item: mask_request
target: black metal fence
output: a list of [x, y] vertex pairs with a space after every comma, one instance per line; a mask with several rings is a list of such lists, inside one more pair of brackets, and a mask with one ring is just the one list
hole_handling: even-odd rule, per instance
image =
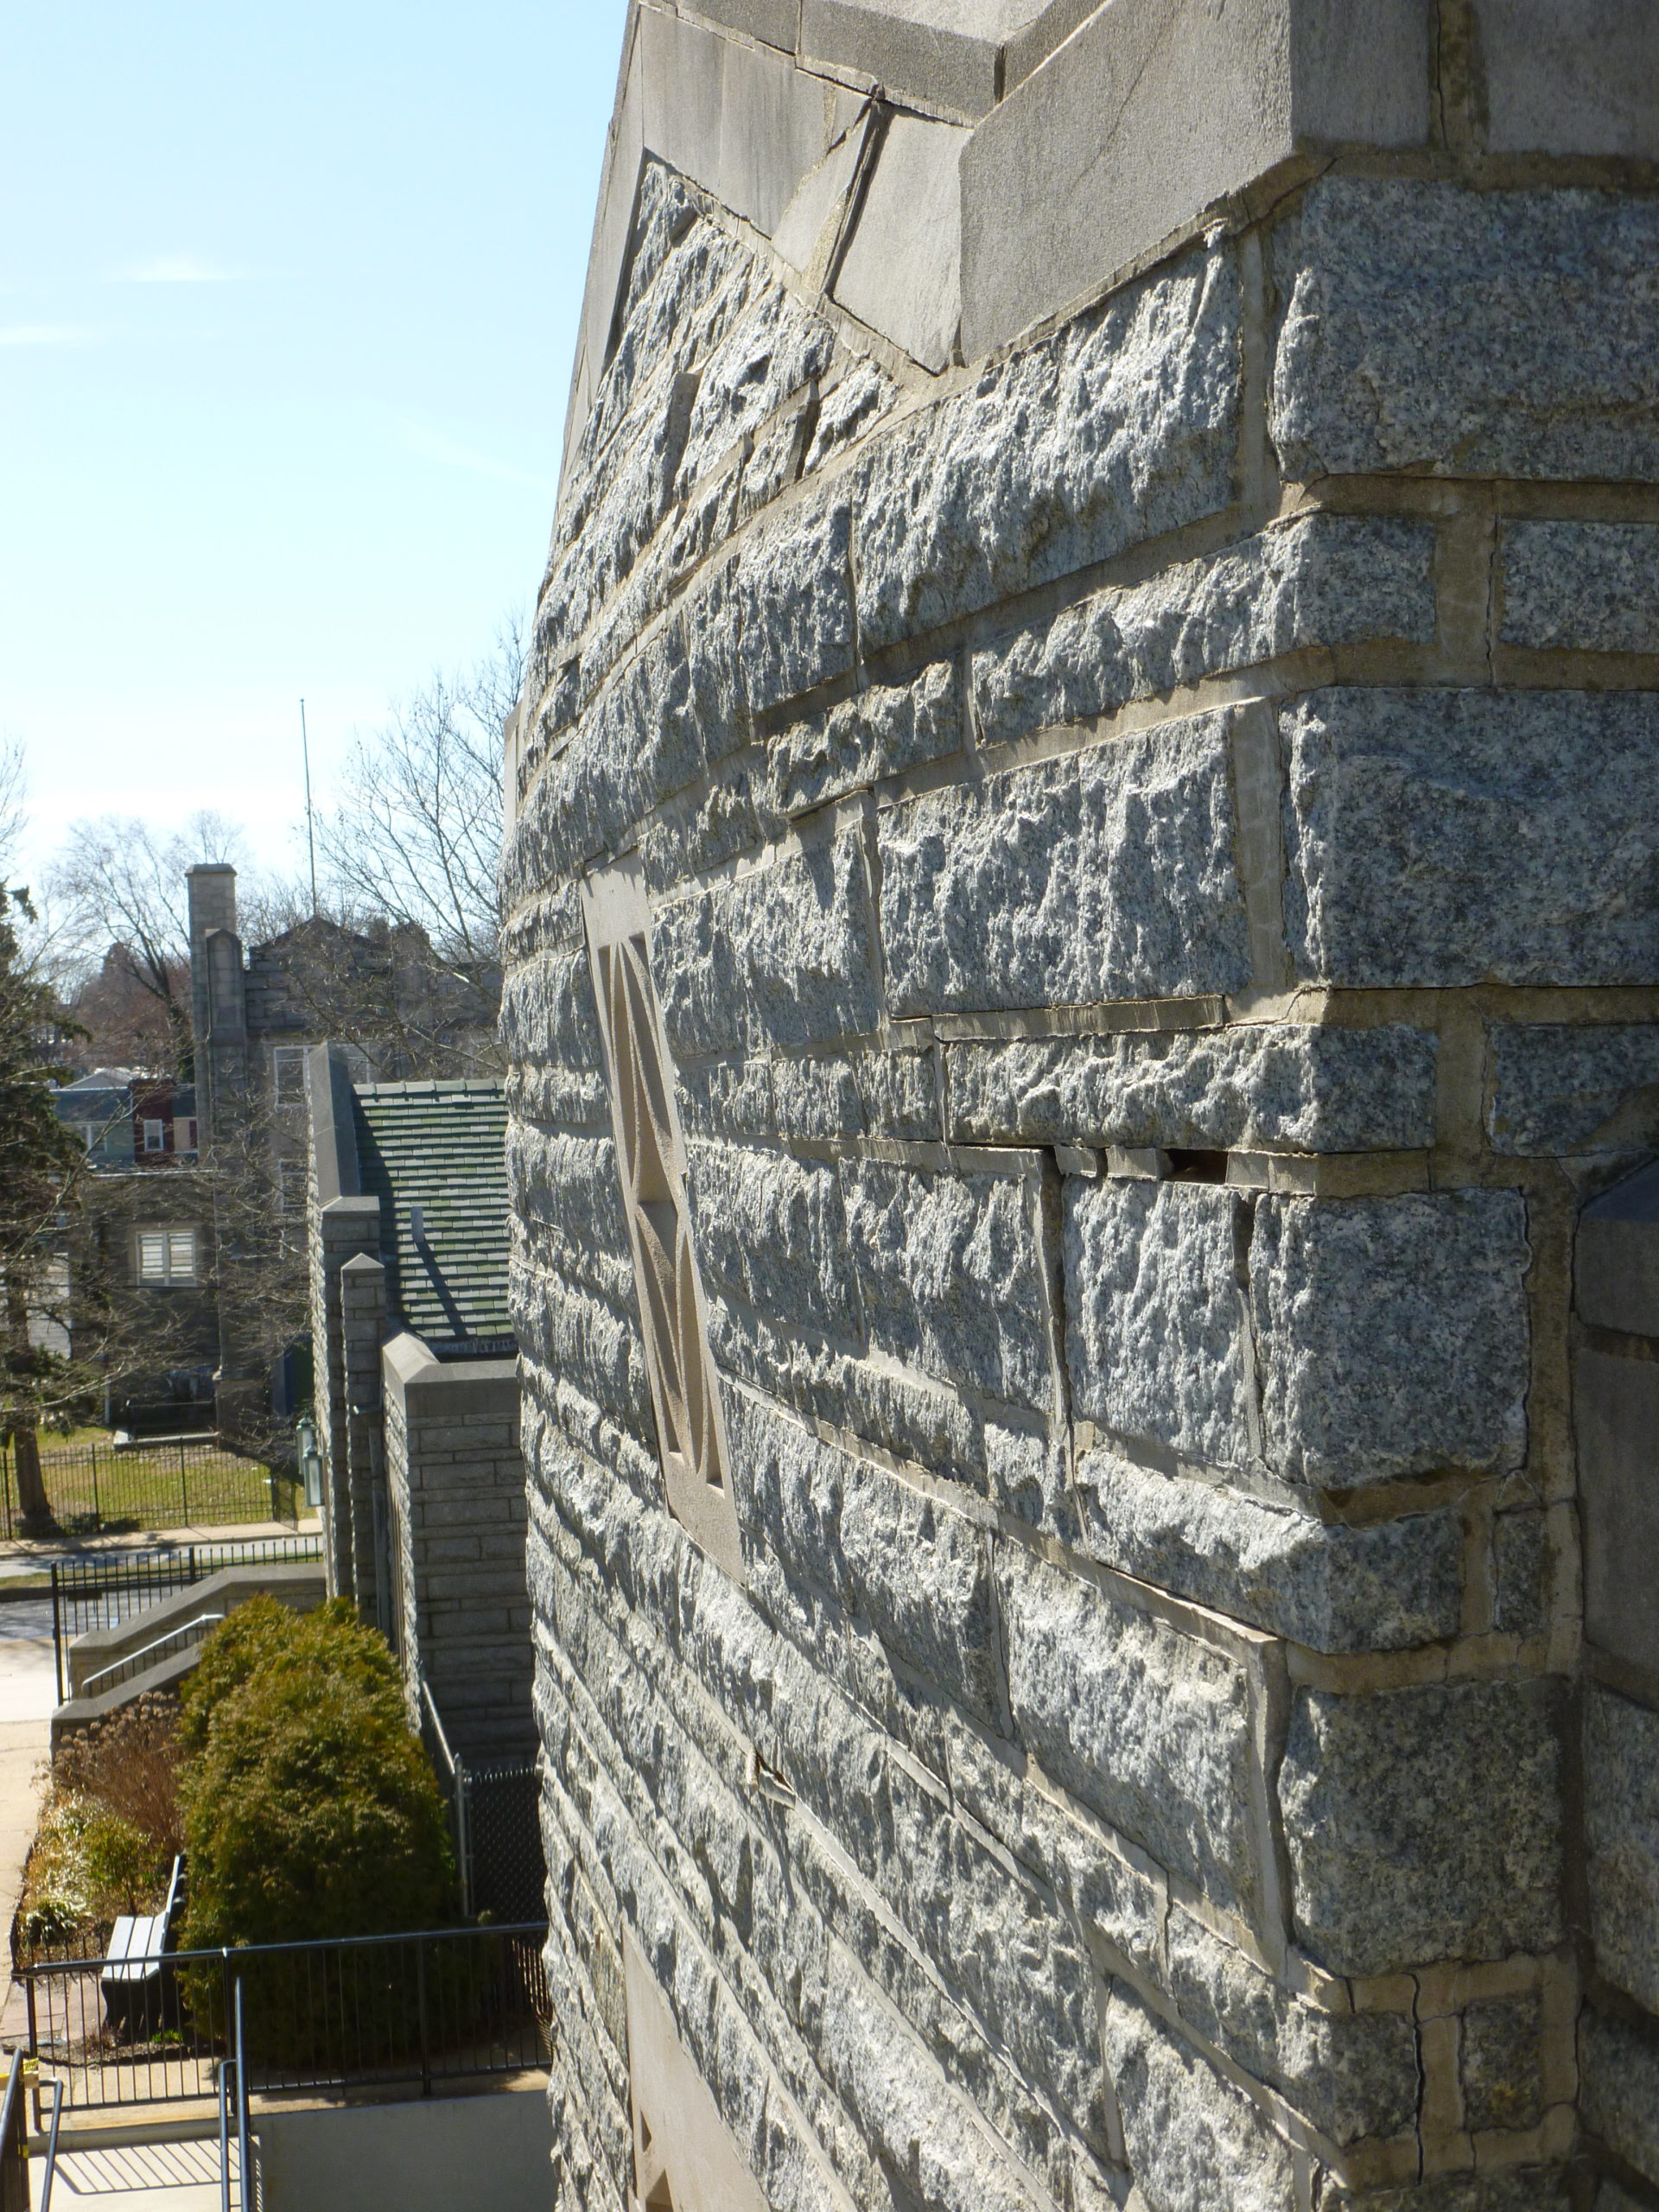
[[[226, 1526], [271, 1520], [294, 1525], [298, 1518], [298, 1485], [294, 1473], [225, 1449], [215, 1439], [175, 1438], [117, 1446], [95, 1441], [41, 1447], [42, 1483], [57, 1529], [73, 1535], [134, 1529]], [[10, 1446], [0, 1446], [0, 1527], [8, 1541], [21, 1534], [22, 1514], [14, 1454]]]
[[66, 1650], [74, 1637], [92, 1629], [111, 1626], [225, 1568], [255, 1564], [304, 1564], [321, 1560], [321, 1537], [296, 1536], [186, 1545], [54, 1562], [52, 1571], [54, 1641], [60, 1702], [67, 1695]]
[[26, 1997], [29, 2050], [47, 2077], [62, 2081], [69, 2107], [102, 2108], [212, 2097], [233, 2033], [237, 1984], [240, 1982], [248, 2091], [327, 2091], [365, 2084], [418, 2085], [423, 2095], [456, 2082], [532, 2070], [549, 2063], [551, 2010], [542, 1955], [544, 1922], [160, 1955], [134, 1960], [54, 1961], [18, 1968]]
[[417, 1676], [421, 1734], [449, 1808], [464, 1912], [468, 1917], [486, 1914], [503, 1922], [531, 1921], [546, 1911], [546, 1877], [543, 1840], [540, 1823], [540, 1779], [536, 1765], [529, 1761], [472, 1765], [453, 1750], [429, 1683]]

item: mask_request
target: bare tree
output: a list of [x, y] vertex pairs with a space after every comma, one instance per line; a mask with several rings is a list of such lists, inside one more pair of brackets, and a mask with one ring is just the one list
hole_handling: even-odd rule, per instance
[[[240, 828], [221, 815], [205, 810], [192, 816], [181, 832], [162, 836], [141, 819], [109, 816], [75, 823], [47, 874], [47, 889], [60, 905], [60, 938], [88, 980], [103, 976], [112, 957], [127, 1004], [122, 1012], [122, 1028], [164, 1039], [168, 1071], [179, 1073], [188, 1065], [192, 1049], [187, 872], [196, 862], [243, 862], [245, 841]], [[132, 1017], [131, 993], [149, 1001], [149, 1020], [141, 1024]]]
[[498, 1065], [493, 1039], [500, 990], [499, 859], [502, 825], [501, 778], [503, 726], [519, 694], [525, 648], [514, 622], [503, 628], [493, 652], [463, 678], [434, 677], [374, 735], [359, 739], [347, 761], [337, 808], [319, 827], [319, 851], [334, 886], [341, 914], [386, 928], [395, 967], [425, 966], [430, 977], [423, 1020], [454, 1036], [471, 1033], [470, 1052], [484, 1068]]
[[56, 1115], [50, 1086], [64, 1071], [54, 1064], [52, 1048], [65, 1029], [63, 1010], [29, 940], [38, 938], [38, 916], [28, 889], [7, 881], [27, 828], [25, 758], [16, 741], [0, 741], [0, 1429], [11, 1441], [22, 1525], [31, 1532], [49, 1528], [53, 1516], [42, 1478], [38, 1441], [40, 1425], [83, 1391], [86, 1379], [70, 1355], [71, 1329], [58, 1235], [85, 1188], [85, 1154], [79, 1141]]

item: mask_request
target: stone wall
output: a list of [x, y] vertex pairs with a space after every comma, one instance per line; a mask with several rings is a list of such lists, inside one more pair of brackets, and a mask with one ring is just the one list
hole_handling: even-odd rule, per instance
[[412, 1707], [419, 1703], [414, 1670], [423, 1672], [439, 1709], [450, 1746], [469, 1765], [527, 1758], [534, 1750], [529, 1606], [524, 1584], [525, 1484], [519, 1446], [517, 1376], [513, 1362], [439, 1363], [418, 1339], [404, 1332], [385, 1345], [383, 1357], [386, 1491], [397, 1645], [404, 1658]]
[[[776, 2209], [1482, 2212], [1659, 2204], [1659, 1990], [1652, 1975], [1659, 1671], [1585, 1655], [1573, 1394], [1575, 1219], [1659, 1140], [1659, 301], [1652, 118], [1629, 90], [1628, 10], [1400, 7], [1344, 77], [1313, 8], [1168, 9], [1001, 10], [995, 39], [918, 35], [938, 10], [710, 0], [721, 30], [651, 5], [632, 11], [550, 563], [508, 761], [510, 1151], [557, 2042], [553, 2088], [559, 2212], [620, 2212], [665, 2164], [677, 2208], [728, 2154]], [[711, 2099], [725, 2152], [664, 2147], [629, 2063], [659, 2006]], [[668, 1509], [689, 1478], [674, 1396], [704, 1356], [719, 1379], [696, 1475], [735, 1527], [736, 1560]], [[1114, 107], [1111, 40], [1153, 18], [1234, 44], [1208, 79], [1156, 50]], [[592, 924], [620, 868], [649, 904], [627, 1004]], [[1079, 197], [1096, 170], [1162, 180], [1118, 240], [1085, 235]], [[1179, 99], [1214, 81], [1259, 123], [1181, 163]], [[671, 1326], [655, 1309], [670, 1216], [690, 1227]], [[1264, 54], [1289, 73], [1282, 103], [1249, 74]]]

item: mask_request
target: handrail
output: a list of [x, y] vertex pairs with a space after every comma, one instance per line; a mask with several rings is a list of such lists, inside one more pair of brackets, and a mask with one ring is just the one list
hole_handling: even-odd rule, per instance
[[245, 2047], [242, 1978], [238, 1976], [235, 1981], [234, 2005], [238, 2110], [238, 2194], [243, 2212], [246, 2212], [251, 2200], [251, 2172], [248, 2097]]
[[507, 1923], [491, 1923], [485, 1928], [466, 1925], [385, 1932], [366, 1936], [321, 1937], [235, 1947], [228, 1951], [222, 1946], [194, 1950], [173, 1950], [112, 1961], [102, 1955], [69, 1959], [48, 1959], [21, 1964], [14, 1970], [17, 1980], [46, 1980], [87, 1974], [111, 1964], [173, 1967], [232, 1957], [240, 1963], [280, 1955], [311, 1951], [338, 1950], [424, 1941], [457, 1941], [485, 1936], [493, 1938], [546, 1936], [549, 1923], [545, 1916], [534, 1920]]
[[220, 2200], [221, 2212], [232, 2212], [228, 2149], [227, 2075], [236, 2060], [228, 2054], [219, 2062], [218, 2081], [218, 2103]]
[[13, 2052], [5, 2086], [3, 2105], [0, 2109], [0, 2212], [27, 2212], [29, 2196], [25, 2143], [27, 2133], [25, 2075], [28, 2055], [20, 2048]]
[[423, 1669], [419, 1674], [420, 1693], [435, 1733], [438, 1747], [449, 1773], [454, 1796], [457, 1855], [463, 1916], [470, 1921], [473, 1914], [472, 1857], [470, 1832], [469, 1770], [465, 1763], [451, 1750], [440, 1713]]
[[226, 1616], [219, 1611], [204, 1614], [132, 1652], [87, 1677], [81, 1686], [79, 1695], [84, 1697], [92, 1693], [92, 1685], [135, 1665], [139, 1661], [188, 1636], [195, 1630], [222, 1623]]
[[462, 1770], [461, 1764], [449, 1745], [441, 1716], [423, 1672], [420, 1675], [421, 1695], [432, 1722], [444, 1761], [453, 1779]]
[[54, 2183], [64, 2094], [64, 2082], [55, 2076], [49, 2084], [54, 2094], [43, 2174], [40, 2212], [49, 2212]]

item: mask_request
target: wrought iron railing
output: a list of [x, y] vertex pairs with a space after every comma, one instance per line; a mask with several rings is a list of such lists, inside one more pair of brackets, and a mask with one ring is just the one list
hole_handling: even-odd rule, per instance
[[537, 2069], [549, 2062], [551, 2011], [542, 1954], [547, 1923], [540, 1922], [164, 1955], [123, 1961], [118, 1980], [104, 1958], [25, 1964], [17, 1969], [27, 2006], [28, 2050], [74, 2108], [111, 2107], [217, 2097], [222, 2061], [234, 2057], [236, 1986], [241, 1984], [245, 2091], [326, 2091], [365, 2085], [418, 2085], [423, 2096], [451, 2082]]
[[321, 1560], [320, 1537], [297, 1536], [187, 1545], [54, 1562], [52, 1570], [54, 1649], [60, 1702], [68, 1694], [66, 1654], [69, 1643], [86, 1630], [111, 1626], [225, 1568], [247, 1566], [304, 1564]]
[[[200, 1440], [180, 1437], [118, 1446], [97, 1442], [41, 1446], [42, 1482], [56, 1525], [71, 1534], [94, 1534], [111, 1529], [184, 1528], [271, 1521], [296, 1523], [299, 1508], [297, 1477], [292, 1469], [277, 1468], [223, 1448], [213, 1436]], [[8, 1541], [21, 1534], [22, 1512], [14, 1456], [10, 1447], [0, 1446], [0, 1527]]]

